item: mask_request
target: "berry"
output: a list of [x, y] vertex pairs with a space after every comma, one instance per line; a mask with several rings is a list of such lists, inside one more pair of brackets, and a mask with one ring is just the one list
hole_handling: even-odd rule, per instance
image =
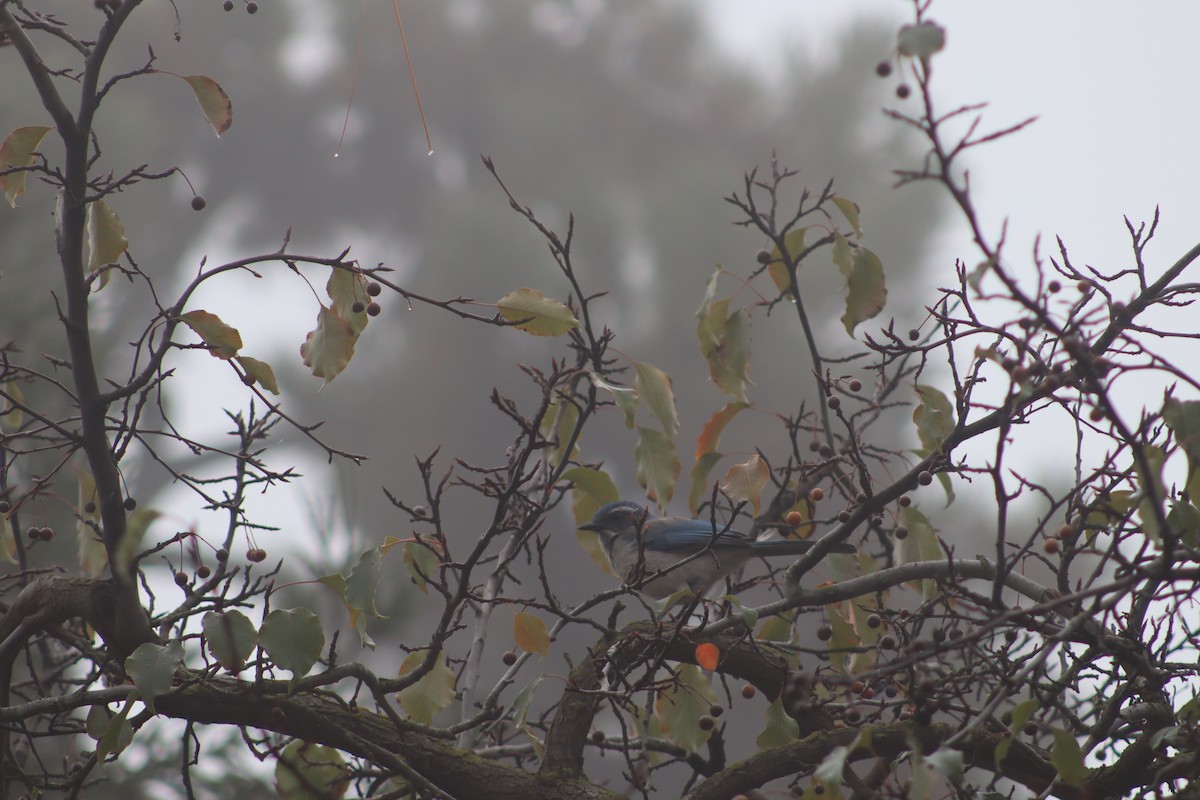
[[837, 518], [839, 522], [844, 524], [849, 522], [852, 517], [851, 512], [847, 509], [843, 509], [838, 513]]
[[265, 560], [267, 555], [265, 550], [261, 548], [251, 548], [247, 550], [246, 559], [255, 563], [259, 563]]
[[911, 88], [907, 84], [901, 83], [896, 88], [895, 92], [897, 97], [901, 99], [905, 99], [911, 94]]
[[857, 392], [861, 391], [863, 386], [861, 381], [857, 379], [853, 379], [849, 382], [848, 387], [851, 392]]
[[755, 696], [757, 691], [755, 686], [752, 684], [745, 684], [741, 689], [741, 694], [744, 699], [751, 699]]
[[761, 264], [768, 264], [771, 260], [771, 252], [765, 249], [762, 249], [757, 252], [756, 257], [757, 262]]
[[1027, 722], [1024, 726], [1023, 731], [1025, 735], [1030, 737], [1034, 736], [1038, 732], [1038, 728], [1036, 723], [1032, 722]]
[[223, 9], [227, 12], [233, 11], [234, 5], [233, 0], [224, 0], [223, 5]]
[[869, 498], [868, 497], [865, 492], [860, 491], [856, 494], [855, 498], [855, 502], [859, 504], [865, 504]]
[[216, 560], [220, 562], [225, 562], [229, 559], [229, 554], [228, 550], [224, 548], [221, 548], [216, 551], [215, 556]]
[[246, 3], [246, 10], [248, 14], [256, 14], [259, 8], [258, 3], [253, 0], [249, 0], [251, 1]]
[[370, 316], [374, 317], [379, 315], [381, 311], [380, 305], [376, 302], [372, 302], [367, 305], [366, 309], [366, 313]]
[[912, 500], [908, 495], [902, 495], [898, 500], [899, 505], [902, 507], [907, 507], [911, 506]]
[[1046, 553], [1052, 555], [1056, 554], [1060, 552], [1060, 540], [1052, 538], [1050, 539], [1046, 539], [1043, 543], [1043, 548]]
[[712, 704], [710, 708], [709, 714], [714, 718], [718, 718], [723, 715], [724, 711], [725, 711], [724, 707], [718, 704]]
[[1105, 413], [1103, 408], [1096, 406], [1089, 411], [1089, 419], [1094, 422], [1098, 422], [1104, 419]]
[[921, 336], [918, 330], [914, 328], [909, 330], [908, 334], [908, 338], [913, 341], [915, 341]]
[[824, 498], [825, 494], [824, 490], [820, 487], [815, 487], [809, 491], [809, 495], [810, 499], [815, 502], [818, 502]]
[[929, 471], [921, 471], [918, 476], [917, 480], [920, 485], [927, 486], [932, 483], [933, 477]]
[[26, 533], [28, 538], [32, 541], [37, 541], [40, 537], [40, 528], [36, 526], [32, 526], [28, 528]]
[[803, 516], [798, 510], [793, 510], [786, 513], [785, 520], [786, 524], [792, 527], [795, 527], [799, 525], [803, 522]]
[[594, 743], [598, 744], [603, 743], [606, 737], [605, 733], [600, 730], [594, 730], [591, 734], [591, 739]]
[[861, 680], [856, 680], [851, 684], [850, 689], [853, 694], [861, 694], [866, 687], [865, 683]]
[[513, 651], [510, 650], [505, 652], [502, 656], [502, 661], [505, 666], [513, 666], [516, 662], [518, 658], [517, 654]]
[[366, 290], [368, 295], [374, 297], [382, 293], [382, 286], [377, 282], [371, 282], [367, 285]]
[[890, 63], [886, 61], [881, 61], [876, 66], [875, 71], [878, 76], [882, 78], [888, 77], [892, 72], [892, 67]]
[[174, 582], [181, 587], [186, 586], [189, 582], [189, 576], [183, 571], [181, 570], [174, 573]]
[[825, 458], [829, 458], [834, 455], [834, 451], [832, 447], [828, 444], [821, 444], [818, 449], [818, 453], [821, 457]]
[[137, 502], [134, 498], [130, 497], [126, 497], [123, 502], [123, 506], [126, 511], [131, 512], [136, 509]]
[[353, 311], [351, 312], [356, 314], [363, 313], [366, 307], [362, 301], [357, 300], [352, 303], [351, 310]]
[[191, 202], [192, 209], [196, 211], [202, 211], [206, 206], [206, 199], [201, 195], [193, 195]]
[[11, 509], [11, 504], [6, 500], [0, 500], [0, 514], [7, 514]]
[[712, 730], [715, 726], [715, 720], [710, 715], [702, 715], [698, 721], [698, 725], [701, 730], [708, 731]]
[[878, 614], [870, 614], [866, 620], [868, 628], [876, 629], [880, 627], [883, 622]]
[[1051, 280], [1047, 285], [1047, 289], [1049, 293], [1053, 294], [1058, 292], [1062, 290], [1062, 285], [1060, 281], [1056, 280]]
[[817, 638], [822, 641], [827, 641], [831, 639], [833, 635], [833, 630], [831, 626], [827, 625], [821, 625], [817, 630]]
[[53, 529], [48, 526], [44, 526], [39, 531], [39, 538], [44, 541], [48, 541], [52, 539], [55, 533]]
[[828, 398], [827, 404], [829, 408], [833, 410], [837, 410], [840, 406], [840, 398], [836, 396], [831, 396], [833, 397]]
[[946, 633], [944, 629], [938, 628], [933, 631], [932, 636], [934, 642], [939, 644], [945, 641], [946, 637]]
[[201, 565], [196, 569], [196, 574], [199, 579], [204, 580], [210, 577], [211, 573], [211, 568], [206, 565]]
[[878, 644], [881, 649], [894, 649], [896, 646], [896, 640], [892, 635], [888, 634], [880, 638]]
[[85, 513], [92, 514], [96, 512], [97, 508], [95, 503], [89, 501], [84, 507]]
[[909, 533], [908, 529], [904, 526], [897, 526], [893, 532], [893, 537], [899, 540], [903, 540], [906, 539]]

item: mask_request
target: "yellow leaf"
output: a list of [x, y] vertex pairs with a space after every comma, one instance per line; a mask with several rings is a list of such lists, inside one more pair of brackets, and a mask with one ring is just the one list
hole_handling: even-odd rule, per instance
[[522, 612], [516, 614], [514, 620], [514, 638], [517, 644], [528, 652], [539, 654], [544, 657], [549, 651], [550, 639], [545, 623], [538, 617], [532, 614]]
[[[37, 151], [46, 134], [55, 128], [48, 126], [23, 126], [12, 131], [0, 146], [0, 173], [12, 168], [29, 167], [35, 163]], [[13, 209], [17, 206], [16, 199], [24, 193], [26, 174], [24, 170], [0, 176], [0, 187]]]
[[212, 78], [201, 75], [181, 76], [190, 86], [201, 108], [204, 115], [218, 137], [228, 129], [232, 122], [232, 111], [231, 102], [227, 94]]
[[546, 297], [539, 291], [527, 288], [521, 288], [508, 293], [496, 302], [500, 316], [511, 322], [519, 329], [537, 336], [556, 336], [579, 327], [579, 322], [569, 308], [556, 300]]

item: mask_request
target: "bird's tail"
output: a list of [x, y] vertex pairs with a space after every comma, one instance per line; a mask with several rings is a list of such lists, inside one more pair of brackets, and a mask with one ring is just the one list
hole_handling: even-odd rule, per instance
[[[811, 549], [816, 540], [781, 539], [756, 540], [754, 547], [755, 555], [771, 556], [778, 555], [796, 555], [804, 553]], [[857, 548], [852, 544], [843, 542], [835, 545], [830, 552], [850, 554], [857, 552]]]

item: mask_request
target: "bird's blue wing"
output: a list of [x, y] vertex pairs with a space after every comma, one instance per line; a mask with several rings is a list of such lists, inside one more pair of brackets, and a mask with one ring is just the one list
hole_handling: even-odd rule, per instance
[[710, 521], [679, 518], [659, 518], [647, 522], [642, 530], [646, 550], [671, 551], [687, 553], [696, 552], [705, 548], [711, 543], [714, 549], [732, 548], [743, 549], [752, 544], [739, 533], [734, 531], [723, 531], [714, 538], [714, 529]]

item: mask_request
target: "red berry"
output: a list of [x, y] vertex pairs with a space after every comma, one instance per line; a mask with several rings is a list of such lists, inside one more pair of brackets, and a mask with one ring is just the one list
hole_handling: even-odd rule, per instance
[[507, 666], [513, 666], [516, 662], [518, 658], [517, 654], [513, 651], [510, 650], [505, 652], [502, 656], [502, 662]]
[[755, 696], [757, 691], [755, 686], [752, 684], [744, 684], [741, 690], [741, 694], [744, 699], [751, 699]]
[[815, 502], [818, 502], [824, 498], [825, 494], [824, 490], [820, 487], [815, 487], [809, 491], [809, 495], [810, 499]]
[[803, 522], [803, 515], [797, 510], [791, 510], [785, 516], [785, 523], [791, 527], [795, 527], [799, 525]]
[[857, 392], [861, 391], [862, 387], [862, 382], [857, 379], [853, 379], [848, 383], [848, 388], [853, 392]]

